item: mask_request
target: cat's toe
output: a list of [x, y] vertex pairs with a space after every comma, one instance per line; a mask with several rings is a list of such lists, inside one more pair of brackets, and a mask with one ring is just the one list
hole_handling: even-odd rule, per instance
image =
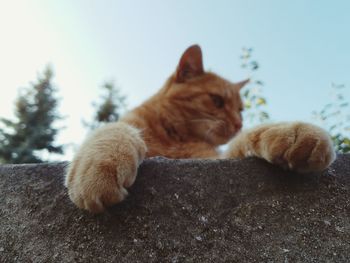
[[93, 213], [101, 213], [108, 207], [120, 202], [124, 200], [128, 193], [125, 187], [129, 186], [134, 180], [136, 176], [136, 169], [132, 168], [116, 169], [116, 162], [96, 161], [84, 166], [79, 164], [78, 162], [73, 163], [67, 174], [66, 183], [69, 197], [74, 204], [81, 209], [87, 210]]
[[92, 213], [100, 213], [104, 212], [107, 207], [111, 206], [120, 202], [124, 200], [128, 193], [126, 189], [118, 189], [116, 186], [114, 190], [112, 184], [108, 189], [104, 188], [102, 192], [100, 188], [96, 187], [98, 186], [82, 188], [78, 190], [69, 190], [69, 196], [72, 201], [75, 205], [81, 209], [87, 210]]
[[336, 154], [330, 137], [324, 130], [316, 126], [309, 124], [303, 123], [299, 123], [294, 126], [295, 132], [295, 139], [294, 141], [284, 155], [289, 169], [304, 173], [311, 172], [319, 172], [325, 170], [335, 159]]

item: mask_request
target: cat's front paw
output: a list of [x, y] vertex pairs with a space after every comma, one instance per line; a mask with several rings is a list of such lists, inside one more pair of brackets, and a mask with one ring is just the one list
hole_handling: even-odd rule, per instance
[[323, 129], [311, 124], [298, 122], [296, 123], [291, 123], [279, 124], [270, 128], [265, 130], [261, 135], [260, 142], [260, 150], [262, 157], [273, 163], [288, 169], [300, 172], [317, 172], [325, 170], [335, 159], [336, 154], [330, 137]]
[[139, 163], [143, 160], [146, 150], [146, 146], [136, 129], [128, 125], [120, 123], [113, 123], [99, 129], [89, 137], [79, 150], [69, 168], [66, 175], [66, 185], [70, 199], [80, 208], [95, 213], [103, 212], [107, 207], [122, 201], [128, 193], [126, 189], [134, 183], [136, 176]]

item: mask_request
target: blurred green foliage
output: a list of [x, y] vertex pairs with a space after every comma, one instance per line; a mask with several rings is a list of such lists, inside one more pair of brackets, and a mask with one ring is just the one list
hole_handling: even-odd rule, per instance
[[243, 118], [245, 122], [247, 122], [245, 126], [252, 126], [263, 123], [271, 119], [266, 109], [267, 101], [263, 95], [262, 92], [264, 84], [262, 81], [256, 78], [256, 74], [260, 66], [258, 62], [252, 58], [253, 48], [242, 48], [242, 55], [240, 56], [241, 62], [241, 67], [246, 70], [250, 81], [242, 90], [242, 96], [244, 105]]
[[83, 121], [83, 124], [90, 129], [94, 129], [105, 123], [117, 121], [120, 117], [122, 113], [126, 108], [126, 97], [121, 95], [119, 89], [115, 86], [113, 82], [105, 82], [101, 87], [102, 91], [102, 95], [100, 97], [98, 102], [93, 102], [92, 104], [95, 109], [94, 115], [92, 121], [89, 122]]
[[337, 152], [342, 153], [346, 153], [350, 152], [350, 111], [349, 100], [344, 97], [346, 85], [332, 84], [330, 97], [331, 99], [329, 103], [324, 106], [320, 111], [314, 111], [313, 116], [316, 120], [321, 126], [327, 129], [331, 136]]
[[55, 96], [56, 91], [55, 87], [51, 83], [53, 75], [51, 68], [47, 67], [42, 75], [38, 76], [38, 80], [28, 88], [23, 90], [19, 95], [16, 101], [15, 108], [15, 114], [16, 120], [12, 120], [1, 118], [0, 121], [4, 127], [0, 129], [0, 163], [37, 163], [43, 161], [41, 156], [44, 152], [63, 154], [63, 146], [55, 145], [54, 141], [60, 129], [54, 127], [55, 121], [61, 119], [57, 111], [58, 100]]

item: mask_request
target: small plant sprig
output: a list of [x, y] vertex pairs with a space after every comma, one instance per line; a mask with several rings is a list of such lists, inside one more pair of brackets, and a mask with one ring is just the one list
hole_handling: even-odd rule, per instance
[[335, 84], [333, 83], [331, 87], [331, 102], [327, 104], [319, 111], [314, 111], [313, 116], [320, 125], [326, 128], [330, 134], [332, 138], [336, 151], [340, 153], [350, 153], [350, 108], [348, 100], [344, 97], [346, 87], [345, 85]]
[[271, 119], [266, 110], [267, 101], [262, 94], [262, 89], [264, 85], [263, 81], [255, 78], [256, 73], [260, 66], [258, 62], [252, 58], [253, 48], [242, 48], [242, 54], [240, 57], [242, 63], [241, 66], [242, 68], [247, 70], [250, 81], [243, 90], [242, 96], [245, 109], [243, 113], [245, 122], [248, 122], [246, 126], [251, 126], [263, 123]]

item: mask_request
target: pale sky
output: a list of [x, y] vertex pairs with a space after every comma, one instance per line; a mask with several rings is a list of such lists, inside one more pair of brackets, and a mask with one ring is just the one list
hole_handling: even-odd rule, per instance
[[[330, 99], [330, 87], [332, 82], [346, 85], [345, 95], [350, 99], [350, 1], [297, 0], [293, 1], [267, 0], [214, 1], [184, 0], [171, 1], [159, 0], [138, 1], [64, 0], [55, 1], [51, 0], [0, 0], [0, 117], [12, 117], [13, 103], [19, 87], [26, 87], [48, 63], [53, 65], [55, 76], [54, 81], [61, 97], [60, 112], [67, 117], [62, 124], [67, 127], [60, 133], [59, 142], [80, 144], [86, 132], [81, 123], [82, 118], [90, 119], [92, 112], [91, 102], [99, 96], [99, 87], [105, 80], [114, 80], [126, 97], [129, 109], [137, 105], [159, 89], [165, 80], [173, 71], [183, 51], [191, 44], [199, 43], [203, 50], [205, 67], [233, 81], [239, 81], [247, 76], [240, 68], [239, 56], [243, 47], [254, 47], [254, 57], [260, 62], [259, 78], [265, 82], [264, 95], [268, 101], [268, 109], [273, 120], [311, 120], [311, 112], [322, 108]], [[70, 149], [64, 158], [71, 158]]]

